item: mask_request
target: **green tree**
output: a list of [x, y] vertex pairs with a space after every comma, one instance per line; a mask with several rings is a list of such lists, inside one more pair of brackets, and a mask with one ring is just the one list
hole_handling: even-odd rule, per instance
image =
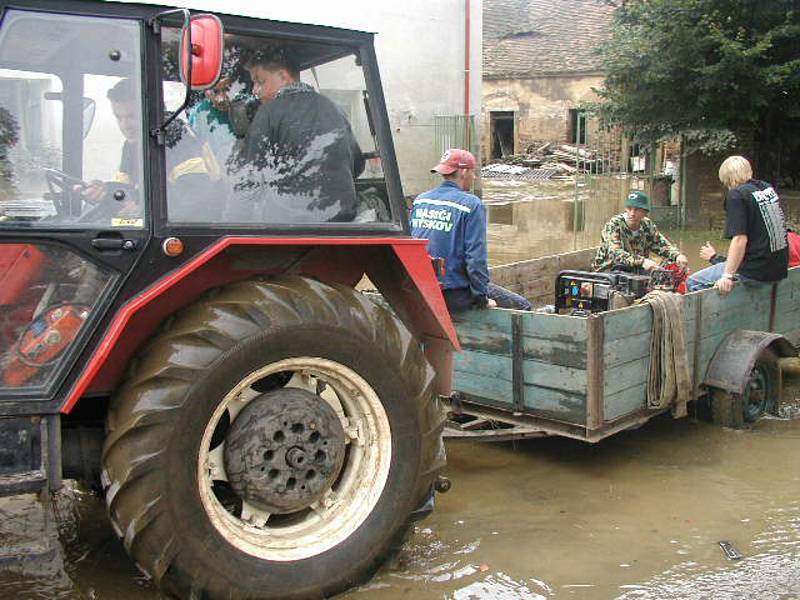
[[609, 41], [602, 51], [607, 75], [604, 89], [597, 90], [602, 100], [596, 108], [605, 123], [622, 126], [639, 141], [651, 142], [681, 134], [685, 135], [691, 146], [708, 152], [725, 150], [736, 145], [738, 136], [754, 136], [757, 148], [765, 149], [765, 142], [780, 132], [786, 144], [797, 144], [800, 120], [800, 2], [796, 0], [629, 0], [619, 5]]

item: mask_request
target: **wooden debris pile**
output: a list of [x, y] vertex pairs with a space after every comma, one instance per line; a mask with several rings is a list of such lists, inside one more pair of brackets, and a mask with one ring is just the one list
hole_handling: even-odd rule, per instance
[[[548, 173], [547, 178], [567, 178], [579, 173], [593, 172], [598, 159], [594, 151], [567, 144], [548, 143], [530, 145], [525, 153], [521, 154], [511, 155], [498, 159], [483, 168], [481, 173], [485, 176], [512, 177], [527, 178], [528, 171], [544, 172]], [[543, 178], [539, 176], [533, 178]]]

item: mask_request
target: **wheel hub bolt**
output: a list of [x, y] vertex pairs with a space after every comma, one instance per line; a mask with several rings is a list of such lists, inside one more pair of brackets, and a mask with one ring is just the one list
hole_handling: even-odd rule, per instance
[[291, 468], [298, 469], [303, 467], [308, 462], [305, 450], [300, 447], [296, 446], [289, 449], [286, 453], [286, 462]]

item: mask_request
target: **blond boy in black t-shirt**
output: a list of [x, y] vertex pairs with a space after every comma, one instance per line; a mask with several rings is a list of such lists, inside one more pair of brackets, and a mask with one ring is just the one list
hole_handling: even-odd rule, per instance
[[746, 159], [740, 156], [731, 156], [722, 163], [719, 172], [720, 181], [728, 188], [725, 205], [726, 213], [725, 236], [731, 240], [727, 260], [692, 274], [687, 281], [689, 292], [716, 286], [721, 295], [728, 295], [739, 280], [757, 283], [770, 283], [786, 278], [788, 262], [788, 245], [785, 220], [778, 195], [772, 186], [766, 182], [753, 179], [752, 167]]

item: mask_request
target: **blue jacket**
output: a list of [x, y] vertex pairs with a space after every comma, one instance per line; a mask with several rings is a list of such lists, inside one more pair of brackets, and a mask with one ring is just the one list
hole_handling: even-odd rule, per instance
[[445, 258], [445, 275], [439, 279], [443, 289], [457, 289], [470, 288], [476, 305], [485, 305], [489, 277], [487, 257], [486, 226], [486, 215], [484, 207], [478, 197], [462, 190], [454, 182], [444, 181], [439, 187], [419, 195], [414, 201], [411, 216], [411, 232], [413, 237], [429, 239], [428, 252], [434, 258]]

